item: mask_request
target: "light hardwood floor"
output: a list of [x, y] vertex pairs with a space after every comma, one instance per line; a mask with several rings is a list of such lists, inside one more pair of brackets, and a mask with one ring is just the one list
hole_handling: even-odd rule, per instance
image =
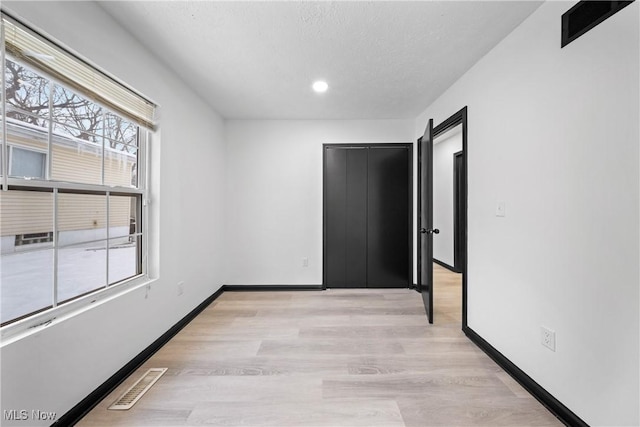
[[[435, 265], [435, 324], [428, 326], [420, 294], [408, 289], [303, 291], [299, 292], [226, 292], [196, 318], [81, 421], [80, 426], [177, 426], [200, 425], [255, 426], [554, 426], [563, 425], [460, 332], [461, 277]], [[149, 367], [168, 367], [168, 371], [130, 411], [107, 411], [107, 407]]]

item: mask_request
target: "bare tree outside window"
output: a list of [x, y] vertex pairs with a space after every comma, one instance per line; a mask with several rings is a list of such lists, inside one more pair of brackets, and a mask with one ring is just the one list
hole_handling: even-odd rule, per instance
[[[131, 153], [136, 153], [138, 126], [135, 124], [107, 111], [95, 103], [56, 83], [50, 84], [49, 80], [35, 73], [26, 67], [7, 58], [5, 68], [5, 85], [7, 109], [6, 117], [39, 127], [46, 128], [50, 118], [53, 122], [53, 128], [56, 133], [91, 142], [100, 143], [104, 132], [107, 146], [115, 150]], [[49, 102], [49, 96], [52, 91], [52, 104], [50, 109]]]

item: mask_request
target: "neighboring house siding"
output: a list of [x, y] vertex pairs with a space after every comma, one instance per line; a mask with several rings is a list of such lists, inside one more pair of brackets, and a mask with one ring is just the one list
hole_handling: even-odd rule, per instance
[[[2, 219], [0, 226], [2, 236], [47, 232], [53, 231], [53, 198], [52, 193], [21, 191], [12, 191], [10, 192], [0, 192], [0, 215]], [[60, 194], [61, 199], [59, 207], [59, 231], [68, 231], [106, 228], [106, 203], [104, 197], [94, 196]], [[110, 224], [112, 228], [129, 226], [131, 205], [129, 198], [123, 197], [112, 197], [110, 205]]]
[[23, 191], [14, 191], [8, 192], [0, 191], [0, 218], [2, 218], [0, 226], [2, 236], [6, 236], [30, 233], [36, 233], [51, 232], [53, 229], [53, 198], [52, 193], [46, 193]]
[[101, 160], [100, 153], [84, 152], [82, 148], [74, 151], [67, 148], [53, 146], [52, 153], [52, 166], [51, 177], [53, 180], [64, 181], [73, 180], [73, 182], [78, 182], [90, 184], [99, 184], [101, 181]]
[[[101, 184], [101, 153], [102, 147], [88, 142], [83, 146], [76, 143], [74, 147], [61, 146], [54, 142], [52, 149], [52, 180], [79, 182], [91, 184]], [[136, 160], [134, 155], [129, 156], [124, 153], [114, 152], [107, 149], [105, 155], [105, 185], [131, 186], [131, 169]], [[31, 148], [43, 152], [47, 152], [47, 139], [25, 138], [14, 135], [9, 135], [7, 144]]]
[[[22, 191], [0, 192], [0, 236], [12, 236], [24, 234], [53, 232], [53, 193]], [[64, 146], [54, 142], [52, 149], [52, 179], [57, 180], [97, 184], [101, 183], [101, 147], [88, 143], [84, 147], [82, 142], [70, 141], [74, 146]], [[107, 209], [105, 196], [82, 195], [61, 193], [58, 216], [58, 231], [63, 232], [81, 230], [95, 230], [106, 229], [106, 219]], [[131, 186], [131, 172], [136, 157], [116, 152], [108, 152], [105, 158], [105, 183], [110, 185]], [[132, 210], [131, 198], [122, 196], [112, 196], [110, 200], [110, 228], [129, 227], [130, 219], [135, 214]], [[9, 135], [7, 143], [11, 146], [30, 148], [47, 153], [47, 142], [36, 130], [29, 137]]]

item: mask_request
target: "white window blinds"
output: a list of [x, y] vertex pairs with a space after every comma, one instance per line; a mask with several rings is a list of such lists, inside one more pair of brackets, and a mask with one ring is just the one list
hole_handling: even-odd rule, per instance
[[73, 90], [127, 118], [149, 129], [154, 129], [155, 104], [66, 50], [8, 16], [2, 12], [2, 21], [6, 51], [17, 59], [47, 74]]

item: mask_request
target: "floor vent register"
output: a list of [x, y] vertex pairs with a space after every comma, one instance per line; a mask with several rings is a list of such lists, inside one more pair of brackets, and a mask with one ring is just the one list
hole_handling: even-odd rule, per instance
[[127, 410], [131, 408], [158, 380], [167, 370], [169, 368], [151, 368], [132, 386], [124, 393], [107, 409], [111, 410]]

